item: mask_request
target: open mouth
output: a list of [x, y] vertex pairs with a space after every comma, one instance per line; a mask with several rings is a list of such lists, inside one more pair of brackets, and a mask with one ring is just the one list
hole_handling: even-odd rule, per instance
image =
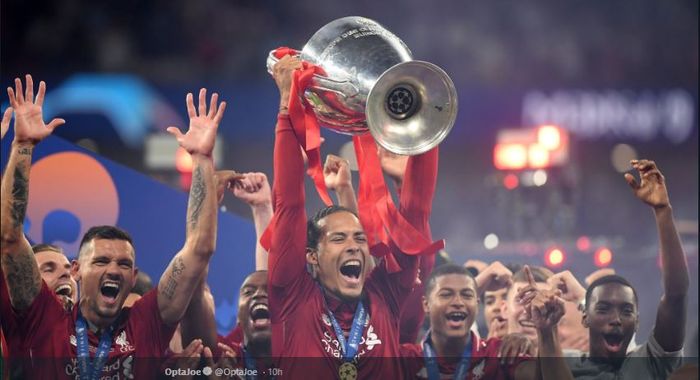
[[120, 291], [120, 287], [118, 283], [110, 281], [105, 281], [100, 288], [100, 292], [105, 300], [109, 303], [112, 304], [116, 302], [116, 298]]
[[360, 261], [355, 259], [345, 262], [340, 268], [340, 273], [343, 278], [347, 281], [353, 284], [359, 284], [359, 280], [362, 269], [362, 265]]
[[61, 296], [70, 297], [72, 294], [72, 287], [68, 284], [63, 284], [55, 288], [55, 290], [54, 290], [56, 294]]
[[250, 318], [255, 328], [265, 328], [269, 326], [270, 322], [270, 315], [269, 310], [267, 305], [262, 303], [258, 303], [253, 305], [250, 311]]
[[527, 319], [523, 319], [518, 321], [519, 325], [527, 329], [533, 329], [537, 326], [532, 321]]
[[603, 339], [607, 350], [611, 352], [618, 352], [622, 349], [622, 345], [624, 340], [624, 336], [619, 333], [610, 333], [608, 334], [603, 334]]
[[463, 312], [451, 312], [447, 314], [446, 315], [446, 316], [448, 327], [456, 328], [460, 328], [464, 326], [464, 322], [467, 318], [467, 314]]

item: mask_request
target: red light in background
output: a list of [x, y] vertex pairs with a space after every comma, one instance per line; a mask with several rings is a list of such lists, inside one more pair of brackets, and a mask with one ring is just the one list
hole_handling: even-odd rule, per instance
[[511, 143], [506, 144], [504, 143], [495, 144], [494, 151], [494, 164], [496, 168], [501, 170], [508, 169], [513, 170], [526, 168], [528, 157], [527, 150], [525, 144]]
[[519, 186], [519, 182], [518, 177], [514, 174], [510, 173], [504, 177], [503, 182], [504, 187], [509, 190], [513, 190]]
[[562, 266], [566, 260], [566, 254], [562, 249], [554, 247], [556, 248], [551, 248], [545, 252], [545, 265], [551, 268], [556, 268]]
[[550, 162], [549, 155], [549, 151], [541, 145], [537, 144], [533, 144], [528, 146], [528, 164], [530, 168], [544, 168], [548, 166]]
[[190, 154], [181, 147], [179, 147], [176, 152], [175, 163], [176, 168], [179, 172], [183, 173], [191, 173], [193, 169], [193, 163]]
[[610, 265], [612, 261], [613, 255], [611, 250], [606, 247], [602, 247], [595, 251], [594, 258], [594, 264], [597, 266], [602, 268]]
[[578, 250], [582, 252], [586, 252], [590, 250], [591, 246], [591, 244], [590, 239], [586, 236], [581, 236], [577, 239], [576, 244], [576, 246]]
[[537, 143], [547, 150], [556, 150], [561, 146], [562, 142], [562, 135], [560, 130], [558, 127], [551, 125], [544, 125], [539, 127], [537, 133]]

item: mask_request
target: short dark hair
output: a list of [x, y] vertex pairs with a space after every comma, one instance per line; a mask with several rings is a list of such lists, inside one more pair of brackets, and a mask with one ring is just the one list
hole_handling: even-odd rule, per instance
[[435, 286], [438, 277], [453, 274], [462, 275], [467, 277], [471, 279], [476, 289], [476, 282], [469, 269], [463, 266], [454, 264], [445, 264], [436, 268], [431, 272], [430, 276], [425, 284], [424, 293], [426, 297], [431, 293]]
[[129, 242], [133, 249], [133, 242], [131, 236], [125, 231], [115, 226], [103, 225], [101, 226], [96, 226], [92, 227], [84, 234], [79, 247], [78, 258], [80, 258], [84, 246], [95, 239], [122, 240]]
[[349, 209], [344, 207], [335, 205], [331, 205], [320, 210], [310, 219], [307, 222], [307, 248], [315, 249], [317, 246], [323, 231], [319, 225], [319, 222], [324, 218], [334, 213], [339, 212], [348, 212], [357, 217], [356, 213]]
[[63, 249], [60, 247], [52, 244], [40, 243], [36, 244], [31, 247], [34, 254], [45, 251], [51, 251], [56, 252], [62, 254], [64, 254]]
[[131, 290], [131, 293], [135, 293], [143, 296], [149, 291], [153, 288], [152, 280], [148, 274], [143, 271], [139, 270], [136, 276], [136, 282], [134, 286]]
[[589, 285], [590, 286], [586, 289], [585, 300], [586, 307], [588, 307], [591, 294], [594, 289], [599, 286], [611, 283], [616, 283], [621, 285], [626, 286], [631, 288], [634, 296], [635, 306], [638, 306], [638, 296], [636, 290], [628, 280], [621, 276], [617, 275], [608, 275], [599, 278]]

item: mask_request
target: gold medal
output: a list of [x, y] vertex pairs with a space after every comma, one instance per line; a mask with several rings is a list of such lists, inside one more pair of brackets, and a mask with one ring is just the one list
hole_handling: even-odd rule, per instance
[[356, 380], [358, 376], [358, 374], [356, 366], [349, 362], [345, 362], [339, 366], [339, 376], [340, 380]]

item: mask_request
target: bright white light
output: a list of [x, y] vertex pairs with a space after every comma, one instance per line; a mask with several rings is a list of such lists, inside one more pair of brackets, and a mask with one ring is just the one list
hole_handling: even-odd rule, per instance
[[547, 181], [548, 177], [546, 171], [541, 169], [534, 172], [532, 178], [534, 185], [540, 187], [538, 186], [543, 186]]
[[483, 243], [485, 248], [489, 250], [495, 249], [499, 244], [499, 240], [498, 236], [492, 233], [490, 233], [484, 238], [484, 242]]

